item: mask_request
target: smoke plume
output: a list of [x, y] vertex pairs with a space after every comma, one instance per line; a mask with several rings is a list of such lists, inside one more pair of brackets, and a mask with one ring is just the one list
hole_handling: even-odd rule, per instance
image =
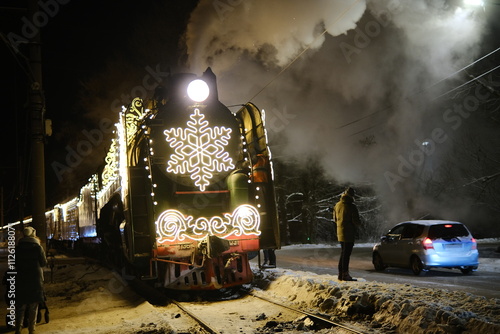
[[[374, 184], [380, 194], [394, 209], [393, 218], [408, 218], [407, 206], [428, 205], [427, 199], [415, 199], [419, 187], [410, 181], [416, 174], [428, 172], [430, 161], [434, 165], [450, 148], [450, 141], [435, 142], [446, 134], [448, 139], [459, 132], [445, 129], [441, 137], [434, 130], [442, 127], [445, 108], [435, 97], [447, 91], [460, 77], [450, 75], [470, 63], [478, 57], [484, 26], [471, 9], [461, 8], [448, 1], [425, 1], [397, 0], [391, 1], [329, 0], [303, 1], [299, 0], [239, 1], [234, 0], [201, 1], [191, 15], [186, 35], [191, 72], [200, 73], [209, 65], [218, 77], [220, 100], [227, 105], [244, 103], [251, 99], [257, 106], [266, 110], [270, 137], [282, 144], [272, 152], [279, 156], [306, 157], [312, 153], [320, 153], [323, 165], [329, 175], [341, 182]], [[434, 140], [434, 151], [419, 145], [429, 139]]]

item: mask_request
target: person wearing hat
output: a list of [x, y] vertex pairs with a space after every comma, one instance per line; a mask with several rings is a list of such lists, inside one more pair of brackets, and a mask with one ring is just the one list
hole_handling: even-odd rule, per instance
[[45, 253], [36, 234], [36, 230], [32, 227], [27, 226], [23, 230], [23, 237], [20, 239], [16, 248], [16, 299], [16, 334], [21, 333], [25, 315], [27, 312], [28, 320], [28, 329], [30, 334], [35, 333], [36, 317], [39, 304], [44, 302], [43, 275], [43, 267], [47, 265]]
[[354, 244], [356, 227], [360, 225], [360, 219], [357, 207], [354, 203], [354, 196], [355, 194], [354, 189], [349, 187], [343, 192], [339, 201], [335, 204], [333, 212], [334, 217], [333, 218], [337, 228], [337, 237], [341, 247], [341, 252], [338, 265], [338, 279], [344, 281], [356, 281], [356, 279], [352, 278], [349, 273], [349, 266], [350, 258]]

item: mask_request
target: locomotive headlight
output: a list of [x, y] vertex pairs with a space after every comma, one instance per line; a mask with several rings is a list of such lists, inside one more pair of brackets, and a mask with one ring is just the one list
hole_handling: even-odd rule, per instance
[[209, 94], [209, 88], [206, 82], [202, 80], [198, 79], [189, 83], [187, 90], [187, 93], [190, 99], [196, 102], [202, 102], [204, 101], [208, 98]]

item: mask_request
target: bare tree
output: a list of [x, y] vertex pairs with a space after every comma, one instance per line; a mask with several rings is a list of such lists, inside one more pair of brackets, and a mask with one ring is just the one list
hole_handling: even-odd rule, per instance
[[[340, 198], [342, 193], [348, 185], [339, 183], [326, 177], [317, 157], [311, 156], [302, 163], [295, 161], [275, 161], [279, 212], [282, 225], [282, 240], [285, 244], [290, 243], [332, 243], [336, 241], [336, 226], [333, 221], [333, 207]], [[372, 187], [368, 184], [362, 185], [350, 185], [356, 187], [357, 192], [356, 201], [364, 224], [359, 230], [358, 239], [366, 241], [379, 237], [378, 225], [380, 227], [380, 206]]]

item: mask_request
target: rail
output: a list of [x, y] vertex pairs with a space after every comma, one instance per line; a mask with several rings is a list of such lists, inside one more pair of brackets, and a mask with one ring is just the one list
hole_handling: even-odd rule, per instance
[[258, 296], [250, 292], [249, 295], [252, 295], [251, 296], [265, 301], [296, 312], [300, 314], [303, 314], [308, 316], [309, 317], [320, 321], [334, 326], [340, 328], [347, 330], [353, 333], [360, 334], [365, 334], [365, 333], [349, 327], [345, 325], [338, 322], [333, 321], [324, 317], [308, 312], [297, 309], [269, 299], [264, 297]]
[[222, 334], [211, 326], [205, 321], [195, 314], [184, 307], [178, 302], [174, 300], [169, 300], [174, 304], [180, 309], [187, 314], [194, 320], [205, 330], [209, 333], [212, 334]]

